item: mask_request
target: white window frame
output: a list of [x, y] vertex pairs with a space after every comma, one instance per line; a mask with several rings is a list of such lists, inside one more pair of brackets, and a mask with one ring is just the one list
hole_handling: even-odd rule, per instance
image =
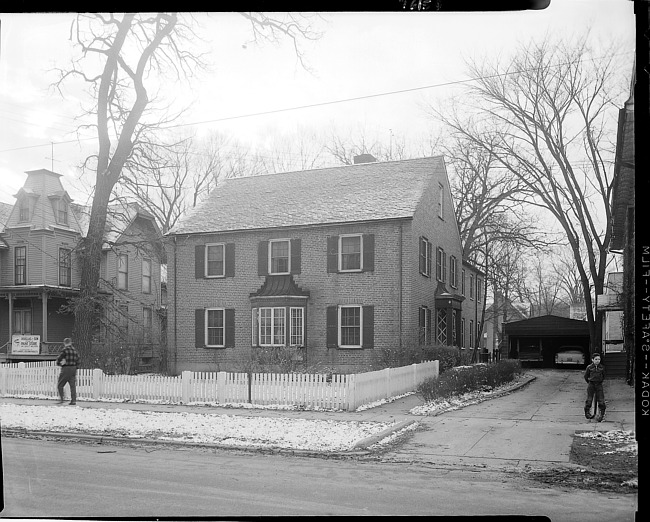
[[[205, 245], [204, 262], [204, 276], [207, 278], [225, 278], [225, 252], [226, 248], [225, 243], [209, 243]], [[209, 272], [209, 265], [208, 261], [209, 257], [209, 249], [218, 247], [221, 247], [221, 255], [222, 271], [221, 273], [211, 274]]]
[[[339, 236], [338, 241], [338, 271], [343, 273], [352, 272], [361, 272], [363, 269], [363, 234], [344, 234]], [[359, 268], [347, 269], [343, 269], [343, 255], [344, 255], [342, 251], [343, 241], [344, 238], [353, 238], [359, 238]]]
[[[286, 346], [287, 326], [287, 307], [280, 306], [282, 307], [261, 307], [257, 308], [257, 345], [261, 347], [279, 347]], [[264, 311], [270, 311], [270, 342], [263, 342], [264, 337], [262, 330], [263, 326], [262, 321], [262, 316]], [[276, 324], [276, 320], [281, 310], [283, 323], [280, 325]], [[281, 338], [282, 342], [275, 342], [277, 337]], [[275, 330], [281, 328], [281, 333]]]
[[[142, 273], [142, 293], [147, 294], [152, 294], [152, 277], [153, 265], [151, 259], [143, 258], [142, 261], [142, 265], [141, 269]], [[148, 266], [148, 274], [146, 273], [145, 266]]]
[[289, 342], [290, 346], [304, 346], [304, 334], [305, 312], [305, 307], [289, 307]]
[[[432, 248], [431, 243], [426, 237], [422, 236], [420, 238], [419, 250], [420, 248], [419, 256], [424, 262], [424, 270], [419, 272], [423, 275], [427, 277], [431, 277], [432, 258], [431, 260], [430, 257], [432, 253]], [[422, 254], [422, 248], [424, 248], [424, 257]]]
[[[360, 305], [340, 305], [338, 308], [338, 346], [342, 348], [361, 348], [363, 343], [363, 307]], [[359, 325], [352, 328], [359, 328], [359, 344], [351, 345], [342, 343], [343, 337], [342, 333], [343, 329], [342, 320], [342, 313], [343, 309], [352, 309], [355, 308], [359, 310]]]
[[447, 309], [441, 308], [436, 311], [436, 341], [438, 344], [447, 345], [448, 339], [449, 319], [450, 319], [447, 313]]
[[[268, 245], [268, 274], [273, 275], [286, 275], [291, 273], [291, 239], [275, 239], [269, 240]], [[288, 248], [287, 249], [287, 271], [273, 271], [273, 258], [272, 253], [273, 249], [273, 245], [279, 243], [286, 243]]]
[[[117, 288], [120, 290], [128, 290], [129, 286], [128, 282], [129, 270], [129, 263], [128, 254], [119, 254], [117, 257]], [[123, 258], [125, 261], [126, 270], [121, 270], [122, 266], [122, 262]], [[122, 274], [124, 278], [124, 282], [122, 285], [121, 278]]]
[[[204, 339], [206, 347], [216, 347], [221, 348], [225, 347], [226, 331], [226, 325], [225, 308], [205, 308], [204, 325]], [[209, 335], [208, 333], [210, 328], [209, 325], [209, 312], [221, 312], [222, 318], [222, 327], [212, 327], [213, 329], [222, 329], [222, 334], [223, 344], [209, 344]]]

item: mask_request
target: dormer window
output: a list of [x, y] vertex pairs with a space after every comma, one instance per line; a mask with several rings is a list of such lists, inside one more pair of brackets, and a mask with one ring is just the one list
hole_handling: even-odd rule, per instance
[[30, 220], [30, 206], [28, 197], [23, 197], [19, 202], [19, 222], [25, 222]]
[[68, 203], [63, 199], [54, 200], [55, 217], [58, 224], [68, 225]]

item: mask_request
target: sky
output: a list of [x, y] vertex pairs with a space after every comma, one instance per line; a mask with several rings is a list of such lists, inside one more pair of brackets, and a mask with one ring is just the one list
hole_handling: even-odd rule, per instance
[[[520, 42], [550, 34], [573, 34], [591, 26], [591, 37], [598, 41], [616, 40], [628, 51], [621, 59], [630, 63], [624, 70], [631, 72], [635, 44], [633, 2], [626, 0], [552, 0], [548, 9], [522, 12], [443, 13], [367, 12], [321, 13], [316, 23], [323, 36], [315, 42], [305, 42], [303, 51], [310, 70], [301, 67], [289, 42], [262, 45], [252, 42], [248, 23], [237, 13], [194, 13], [212, 69], [185, 84], [151, 85], [164, 95], [189, 108], [180, 122], [183, 130], [202, 136], [217, 131], [261, 150], [272, 148], [277, 136], [336, 132], [343, 135], [360, 130], [388, 143], [392, 135], [413, 138], [429, 134], [435, 125], [422, 107], [458, 93], [462, 84], [448, 85], [468, 79], [463, 61], [468, 58], [506, 56]], [[81, 175], [80, 166], [86, 156], [95, 152], [96, 138], [84, 130], [79, 141], [76, 131], [81, 106], [89, 99], [73, 84], [61, 94], [50, 86], [58, 78], [53, 69], [67, 67], [73, 55], [69, 34], [73, 13], [0, 13], [0, 201], [14, 204], [14, 196], [26, 178], [25, 171], [46, 168], [63, 175], [63, 184], [76, 203], [88, 203], [93, 177]]]

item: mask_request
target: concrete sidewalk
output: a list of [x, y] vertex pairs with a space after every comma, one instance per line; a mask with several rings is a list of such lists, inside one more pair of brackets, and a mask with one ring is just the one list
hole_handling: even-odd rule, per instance
[[[534, 370], [529, 372], [530, 382], [517, 391], [476, 404], [427, 416], [412, 415], [409, 410], [424, 403], [417, 395], [410, 395], [397, 400], [357, 412], [297, 410], [280, 410], [218, 406], [152, 404], [138, 403], [77, 401], [78, 406], [85, 408], [123, 409], [164, 412], [188, 412], [251, 417], [272, 417], [342, 421], [394, 422], [396, 430], [411, 422], [420, 422], [420, 428], [404, 443], [384, 456], [388, 459], [484, 467], [510, 467], [524, 464], [567, 463], [573, 435], [578, 431], [591, 430], [634, 430], [634, 389], [621, 380], [605, 381], [605, 395], [608, 408], [605, 418], [601, 423], [586, 420], [583, 411], [586, 388], [581, 371]], [[57, 401], [44, 399], [3, 398], [3, 401], [16, 404], [53, 406]]]

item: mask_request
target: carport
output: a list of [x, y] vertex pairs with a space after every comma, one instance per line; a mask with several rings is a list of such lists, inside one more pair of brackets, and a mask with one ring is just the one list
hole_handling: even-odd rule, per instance
[[590, 339], [588, 322], [550, 315], [546, 315], [529, 319], [504, 323], [503, 328], [504, 337], [507, 344], [509, 357], [522, 360], [541, 367], [554, 367], [555, 354], [564, 346], [579, 347], [585, 354], [586, 360], [589, 361], [589, 353]]

